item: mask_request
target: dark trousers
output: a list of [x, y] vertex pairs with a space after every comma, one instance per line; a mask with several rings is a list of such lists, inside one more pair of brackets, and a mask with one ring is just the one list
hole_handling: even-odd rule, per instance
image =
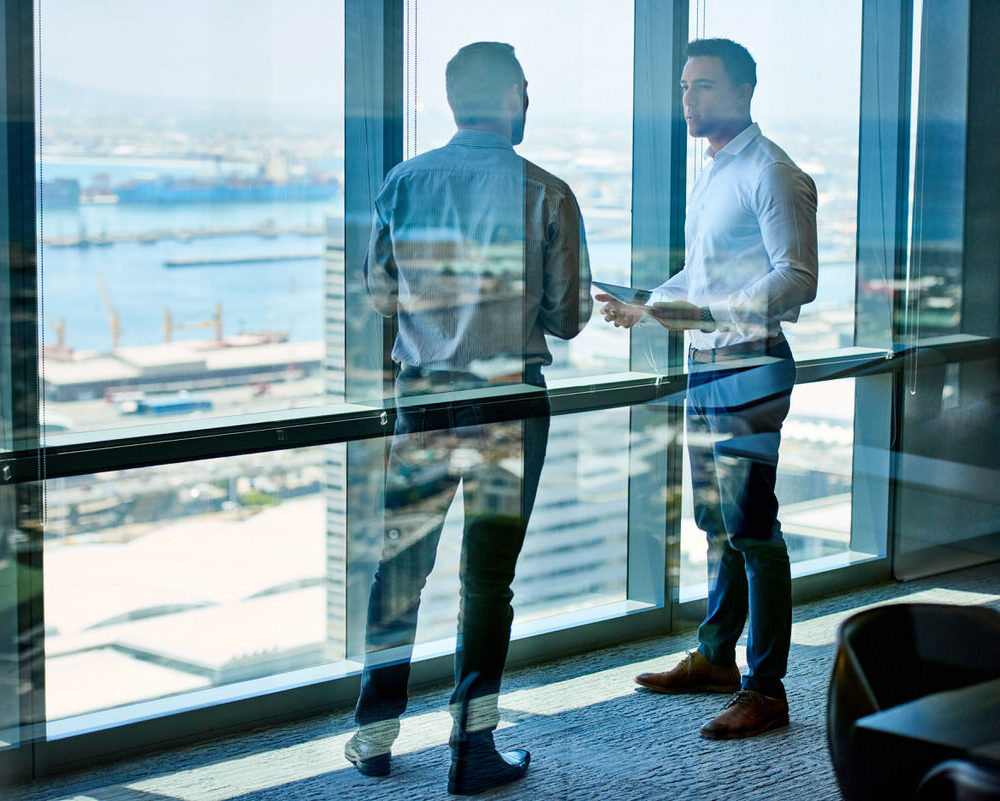
[[[418, 405], [400, 406], [389, 460], [385, 500], [385, 536], [382, 555], [370, 593], [366, 637], [366, 662], [355, 717], [359, 726], [397, 718], [405, 711], [412, 648], [416, 631], [421, 592], [433, 567], [445, 516], [462, 480], [465, 517], [460, 570], [461, 596], [455, 664], [456, 687], [462, 687], [467, 699], [487, 698], [485, 717], [474, 709], [468, 726], [491, 731], [497, 722], [495, 702], [508, 649], [513, 615], [511, 586], [537, 489], [547, 444], [550, 412], [543, 393], [522, 405], [524, 418], [506, 422], [484, 422], [481, 406], [452, 405], [436, 409]], [[396, 383], [400, 399], [461, 384], [466, 374], [403, 372]], [[529, 380], [544, 388], [539, 370]]]
[[[750, 625], [747, 649], [749, 671], [742, 685], [773, 697], [785, 697], [781, 680], [786, 673], [791, 631], [791, 584], [789, 559], [778, 518], [778, 501], [774, 493], [781, 425], [788, 413], [795, 372], [794, 359], [784, 339], [776, 345], [713, 364], [690, 362], [686, 416], [696, 524], [708, 535], [708, 611], [698, 633], [701, 653], [713, 663], [724, 665], [735, 663], [735, 649], [749, 614]], [[739, 370], [740, 362], [767, 355], [769, 363]]]

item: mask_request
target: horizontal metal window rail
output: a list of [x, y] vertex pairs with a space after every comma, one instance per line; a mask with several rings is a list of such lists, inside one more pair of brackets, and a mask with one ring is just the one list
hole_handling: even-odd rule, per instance
[[[92, 439], [108, 432], [86, 432], [54, 435], [42, 449], [42, 461], [33, 448], [0, 455], [0, 482], [20, 483], [38, 480], [40, 462], [45, 464], [45, 479], [295, 448], [325, 445], [391, 435], [396, 415], [396, 401], [388, 397], [383, 405], [339, 404], [308, 410], [291, 410], [202, 420], [181, 429], [163, 424], [116, 432], [102, 439]], [[561, 415], [661, 401], [682, 400], [687, 383], [687, 369], [680, 367], [663, 375], [628, 373], [557, 381], [546, 391], [552, 414]], [[814, 354], [797, 362], [797, 382], [801, 384], [884, 373], [902, 369], [914, 352], [913, 348], [890, 351], [867, 348], [848, 348], [826, 354]], [[522, 385], [479, 391], [465, 391], [426, 396], [408, 401], [432, 408], [446, 406], [477, 406], [486, 422], [517, 419], [531, 413], [528, 403], [539, 398], [540, 390]], [[921, 343], [914, 356], [932, 349], [953, 362], [1000, 355], [1000, 342], [992, 339], [958, 335]]]

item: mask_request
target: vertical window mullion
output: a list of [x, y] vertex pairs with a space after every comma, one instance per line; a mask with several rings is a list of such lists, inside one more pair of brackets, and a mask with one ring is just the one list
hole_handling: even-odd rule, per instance
[[[35, 76], [34, 9], [31, 0], [10, 0], [3, 7], [3, 168], [4, 261], [6, 342], [4, 386], [11, 396], [3, 399], [5, 448], [35, 454], [40, 473], [45, 459], [40, 447], [38, 348], [39, 315], [35, 204]], [[3, 630], [16, 632], [16, 642], [0, 646], [0, 650], [11, 650], [17, 670], [16, 683], [10, 690], [16, 693], [19, 721], [18, 744], [9, 768], [19, 779], [33, 776], [37, 741], [44, 739], [44, 697], [42, 565], [42, 487], [11, 461], [0, 478], [6, 514], [0, 529], [15, 577], [15, 606], [0, 606], [0, 612], [17, 616]], [[0, 760], [0, 784], [7, 766]]]
[[[655, 287], [682, 267], [684, 247], [686, 132], [680, 113], [679, 81], [688, 32], [688, 2], [635, 1], [632, 235], [631, 284], [637, 287]], [[632, 407], [630, 418], [630, 458], [627, 598], [664, 607], [664, 626], [669, 628], [676, 591], [676, 571], [670, 565], [679, 565], [681, 472], [681, 442], [678, 436], [656, 437], [655, 431], [679, 432], [683, 422], [683, 404], [667, 403]], [[631, 370], [642, 372], [665, 372], [666, 368], [678, 364], [682, 356], [683, 334], [666, 335], [658, 326], [633, 328], [631, 332]], [[670, 443], [660, 451], [636, 447], [653, 441]]]
[[[865, 286], [899, 286], [906, 272], [911, 85], [912, 0], [864, 0], [862, 23], [861, 105], [860, 113], [855, 345], [889, 349], [894, 347], [894, 317], [898, 308], [890, 292], [865, 292]], [[856, 384], [852, 501], [851, 548], [855, 552], [890, 554], [895, 434], [893, 429], [900, 401], [898, 372], [859, 378]]]
[[[345, 5], [345, 386], [346, 401], [383, 405], [392, 393], [393, 365], [390, 354], [395, 335], [395, 321], [378, 316], [367, 301], [362, 270], [367, 248], [375, 199], [386, 173], [403, 158], [403, 0], [346, 0]], [[368, 590], [381, 543], [381, 516], [371, 512], [380, 508], [384, 475], [384, 439], [374, 439], [348, 443], [343, 485], [345, 524], [343, 532], [328, 532], [328, 549], [342, 557], [345, 573], [340, 599], [345, 629], [345, 655], [350, 658], [362, 655]], [[390, 414], [384, 416], [386, 435], [392, 431]]]

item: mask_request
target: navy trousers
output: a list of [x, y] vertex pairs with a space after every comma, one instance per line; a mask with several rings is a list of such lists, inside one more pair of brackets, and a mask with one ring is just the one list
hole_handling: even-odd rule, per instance
[[[791, 583], [789, 558], [778, 518], [778, 501], [774, 493], [781, 426], [788, 413], [796, 366], [786, 341], [778, 343], [712, 363], [690, 362], [686, 418], [696, 523], [708, 538], [708, 608], [698, 633], [700, 652], [714, 664], [727, 665], [735, 663], [735, 648], [749, 616], [747, 654], [749, 669], [742, 686], [780, 699], [785, 693], [781, 680], [786, 673], [791, 631]], [[746, 363], [763, 358], [765, 363], [746, 368]]]
[[[495, 702], [508, 649], [513, 615], [511, 587], [544, 462], [549, 426], [549, 407], [544, 393], [522, 404], [523, 419], [484, 423], [481, 407], [466, 404], [434, 408], [411, 404], [400, 407], [389, 460], [385, 498], [385, 536], [382, 555], [370, 593], [366, 634], [366, 660], [355, 718], [359, 726], [395, 719], [404, 712], [421, 592], [433, 567], [444, 520], [461, 480], [463, 487], [465, 519], [460, 568], [461, 594], [455, 667], [456, 681], [471, 701], [483, 699], [472, 726], [480, 730], [492, 730], [498, 722]], [[468, 374], [402, 372], [397, 382], [397, 395], [401, 398], [473, 384]], [[539, 369], [525, 380], [544, 388]], [[520, 468], [510, 470], [512, 459]]]

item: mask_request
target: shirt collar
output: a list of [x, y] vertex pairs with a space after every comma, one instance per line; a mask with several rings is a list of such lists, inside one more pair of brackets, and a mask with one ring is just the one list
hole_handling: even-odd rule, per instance
[[491, 131], [461, 128], [452, 137], [449, 144], [486, 148], [498, 148], [512, 150], [512, 145], [509, 139], [501, 134]]
[[757, 123], [752, 123], [745, 128], [717, 153], [712, 153], [710, 147], [705, 155], [714, 158], [718, 156], [735, 156], [739, 154], [756, 138], [761, 134], [760, 128]]

